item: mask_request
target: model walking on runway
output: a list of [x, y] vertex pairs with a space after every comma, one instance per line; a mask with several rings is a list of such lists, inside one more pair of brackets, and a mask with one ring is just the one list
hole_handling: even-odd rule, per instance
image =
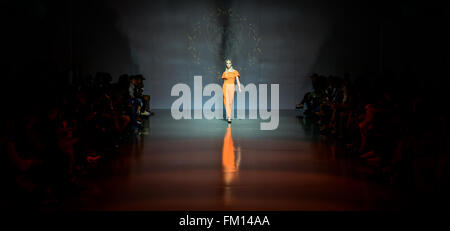
[[222, 76], [222, 79], [224, 79], [223, 88], [224, 106], [225, 104], [226, 115], [228, 123], [231, 123], [231, 115], [234, 98], [235, 89], [235, 85], [234, 83], [236, 79], [239, 91], [240, 92], [241, 92], [241, 88], [239, 78], [240, 80], [240, 77], [239, 72], [232, 67], [232, 63], [230, 59], [226, 59], [226, 68]]

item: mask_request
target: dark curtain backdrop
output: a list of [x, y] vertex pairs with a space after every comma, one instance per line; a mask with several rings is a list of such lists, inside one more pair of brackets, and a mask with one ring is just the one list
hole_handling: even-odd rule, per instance
[[280, 108], [292, 109], [311, 88], [309, 76], [314, 73], [343, 76], [350, 73], [351, 78], [375, 78], [395, 79], [408, 82], [433, 82], [446, 73], [449, 62], [447, 26], [449, 12], [447, 7], [422, 1], [406, 1], [394, 3], [387, 1], [258, 1], [243, 0], [235, 1], [118, 1], [56, 1], [35, 0], [31, 1], [2, 1], [1, 11], [3, 34], [2, 54], [7, 61], [2, 63], [5, 86], [17, 84], [25, 85], [30, 89], [68, 83], [79, 83], [89, 74], [93, 75], [97, 72], [110, 72], [115, 82], [120, 75], [140, 73], [145, 76], [145, 92], [151, 95], [153, 108], [169, 108], [174, 99], [169, 95], [173, 84], [184, 83], [193, 86], [193, 75], [203, 75], [203, 85], [222, 82], [219, 78], [224, 69], [224, 57], [231, 58], [236, 69], [241, 72], [243, 84], [280, 84]]

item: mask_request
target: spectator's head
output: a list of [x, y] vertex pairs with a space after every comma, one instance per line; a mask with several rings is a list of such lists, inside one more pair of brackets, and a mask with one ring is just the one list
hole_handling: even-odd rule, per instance
[[112, 80], [112, 77], [110, 73], [102, 72], [97, 72], [95, 76], [95, 80], [94, 81], [96, 86], [100, 86], [102, 87], [106, 85], [109, 85]]
[[340, 77], [336, 77], [334, 81], [334, 87], [339, 89], [343, 89], [344, 85], [344, 80]]
[[112, 80], [112, 77], [110, 73], [103, 73], [102, 78], [102, 82], [105, 84], [110, 84]]
[[139, 86], [142, 86], [143, 84], [143, 80], [145, 80], [145, 77], [144, 79], [143, 75], [140, 74], [135, 76], [136, 80], [136, 84]]
[[129, 77], [129, 80], [130, 84], [135, 85], [136, 87], [137, 83], [137, 77], [134, 75], [133, 75]]
[[55, 105], [51, 105], [53, 106], [50, 106], [47, 112], [47, 118], [50, 120], [55, 120], [58, 116], [60, 112], [59, 108]]
[[87, 74], [89, 75], [86, 75], [85, 80], [85, 85], [90, 87], [91, 86], [93, 85], [93, 76], [91, 74]]
[[320, 76], [316, 73], [314, 73], [314, 74], [310, 76], [313, 88], [316, 91], [318, 91], [319, 87], [318, 82], [318, 78]]
[[123, 74], [119, 76], [118, 84], [121, 86], [128, 85], [129, 83], [129, 78], [128, 74]]
[[94, 80], [94, 85], [97, 86], [101, 84], [102, 82], [102, 74], [101, 72], [97, 72], [95, 75]]
[[86, 105], [86, 97], [84, 92], [80, 91], [76, 93], [75, 98], [79, 103], [84, 105], [85, 103]]

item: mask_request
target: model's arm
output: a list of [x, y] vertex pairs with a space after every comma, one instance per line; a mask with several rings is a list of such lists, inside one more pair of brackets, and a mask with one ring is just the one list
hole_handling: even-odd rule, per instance
[[241, 92], [241, 88], [239, 79], [241, 78], [238, 76], [237, 75], [236, 79], [238, 86], [239, 92]]

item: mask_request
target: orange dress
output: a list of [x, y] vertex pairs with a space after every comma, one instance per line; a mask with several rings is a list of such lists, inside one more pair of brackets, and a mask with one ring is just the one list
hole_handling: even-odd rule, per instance
[[223, 92], [224, 102], [227, 118], [231, 118], [231, 115], [234, 98], [235, 86], [234, 82], [236, 77], [240, 77], [239, 72], [235, 70], [231, 72], [225, 71], [222, 76], [222, 79], [224, 79], [223, 88]]

